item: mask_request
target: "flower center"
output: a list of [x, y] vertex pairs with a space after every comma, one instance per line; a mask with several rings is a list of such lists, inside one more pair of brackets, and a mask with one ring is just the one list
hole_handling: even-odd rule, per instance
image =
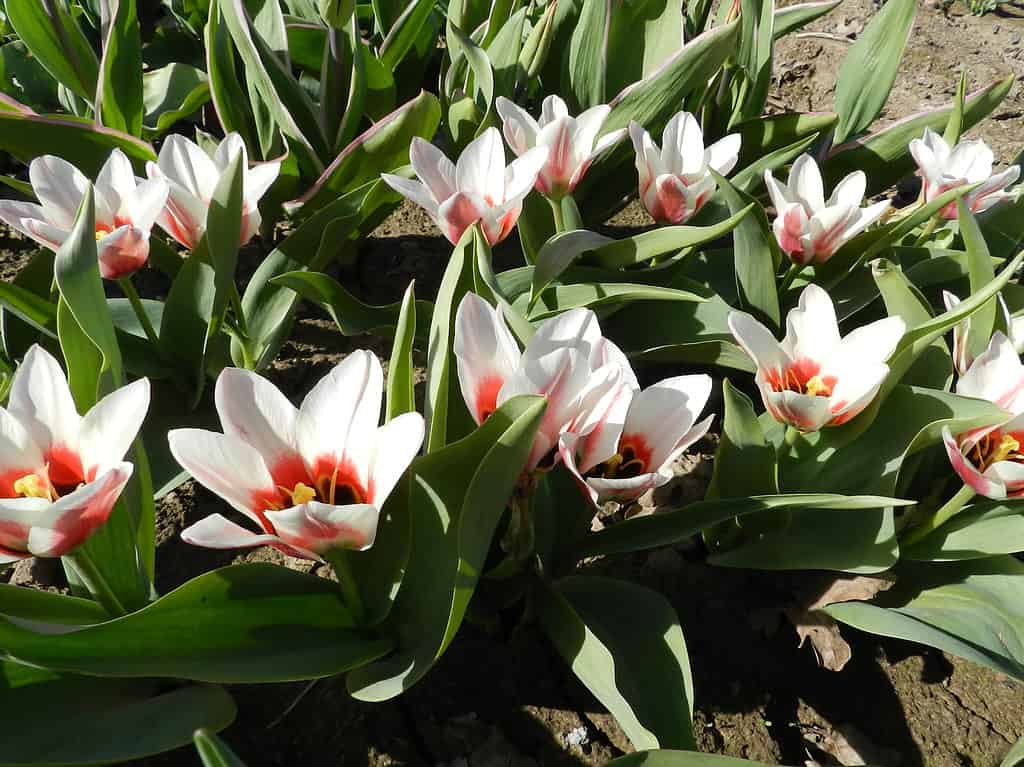
[[595, 467], [586, 473], [586, 477], [613, 479], [627, 479], [639, 476], [647, 472], [647, 465], [650, 451], [644, 445], [631, 442], [620, 441], [620, 449], [618, 453]]
[[775, 370], [768, 371], [766, 378], [768, 383], [775, 392], [790, 391], [811, 396], [831, 397], [837, 381], [835, 377], [822, 375], [818, 364], [808, 360], [800, 360], [783, 371]]
[[1024, 454], [1020, 453], [1021, 443], [1013, 434], [993, 432], [986, 435], [979, 440], [966, 457], [982, 472], [995, 463], [1006, 460], [1017, 462], [1024, 462]]
[[13, 489], [16, 496], [31, 498], [41, 498], [52, 502], [57, 500], [59, 496], [56, 490], [47, 477], [33, 473], [22, 476], [13, 482]]

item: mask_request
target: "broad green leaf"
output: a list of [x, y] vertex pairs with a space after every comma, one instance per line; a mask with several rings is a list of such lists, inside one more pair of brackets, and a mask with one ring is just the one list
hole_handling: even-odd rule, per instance
[[776, 41], [786, 35], [829, 13], [840, 4], [843, 0], [825, 0], [821, 2], [813, 2], [791, 5], [776, 9], [773, 30], [773, 36]]
[[57, 332], [67, 371], [69, 385], [76, 407], [81, 414], [86, 412], [99, 400], [103, 374], [103, 355], [76, 321], [64, 298], [58, 299], [57, 316]]
[[185, 63], [173, 62], [164, 67], [144, 73], [142, 82], [144, 111], [143, 128], [146, 135], [151, 138], [160, 136], [180, 120], [193, 114], [210, 101], [211, 93], [207, 74]]
[[892, 88], [903, 51], [908, 41], [916, 10], [916, 0], [886, 0], [885, 4], [873, 16], [845, 56], [837, 78], [835, 102], [838, 115], [834, 141], [839, 144], [870, 126], [880, 113]]
[[213, 267], [198, 258], [187, 258], [171, 286], [167, 298], [158, 335], [164, 356], [186, 374], [193, 393], [192, 401], [197, 403], [204, 385], [207, 344], [207, 330], [212, 322], [216, 290], [216, 275]]
[[95, 54], [89, 42], [72, 16], [65, 0], [6, 0], [5, 7], [8, 21], [32, 53], [57, 81], [81, 98], [91, 103], [96, 93], [99, 65]]
[[509, 98], [514, 96], [515, 85], [519, 70], [519, 61], [523, 48], [523, 37], [529, 8], [525, 6], [517, 11], [502, 25], [492, 41], [485, 48], [493, 73], [495, 96], [502, 95]]
[[381, 701], [391, 699], [413, 685], [427, 672], [454, 637], [487, 556], [493, 536], [529, 452], [544, 409], [544, 401], [535, 397], [517, 397], [504, 404], [470, 435], [413, 461], [410, 471], [409, 509], [413, 509], [413, 546], [402, 585], [387, 624], [398, 637], [398, 651], [382, 661], [350, 672], [347, 689], [360, 701]]
[[608, 31], [607, 57], [601, 64], [606, 68], [607, 93], [617, 93], [630, 84], [653, 74], [682, 47], [684, 40], [684, 20], [682, 4], [667, 0], [646, 0], [638, 3], [616, 5], [611, 15]]
[[606, 102], [606, 72], [611, 64], [608, 54], [608, 40], [612, 14], [612, 0], [583, 0], [579, 18], [570, 40], [568, 56], [568, 82], [571, 95], [580, 111]]
[[758, 495], [732, 499], [699, 501], [676, 510], [634, 518], [606, 528], [588, 537], [576, 553], [579, 558], [626, 553], [675, 544], [686, 540], [706, 528], [734, 517], [739, 517], [756, 512], [802, 509], [823, 510], [837, 510], [854, 517], [867, 510], [896, 505], [908, 505], [914, 502], [896, 498], [866, 495], [841, 495], [830, 493], [787, 493], [779, 495]]
[[[978, 222], [964, 203], [962, 198], [957, 199], [958, 222], [967, 255], [969, 283], [971, 294], [977, 293], [996, 278], [989, 250]], [[971, 359], [981, 354], [987, 347], [996, 323], [997, 301], [995, 295], [970, 314], [969, 328], [966, 336], [967, 352]]]
[[558, 233], [551, 237], [541, 246], [534, 259], [533, 283], [531, 289], [531, 303], [555, 280], [584, 254], [593, 251], [602, 246], [615, 242], [612, 238], [587, 230], [572, 230]]
[[379, 59], [386, 68], [393, 72], [412, 48], [422, 28], [427, 22], [428, 18], [434, 7], [434, 0], [412, 0], [390, 28], [378, 52]]
[[943, 525], [915, 543], [902, 547], [902, 558], [906, 560], [935, 561], [946, 561], [978, 559], [1000, 554], [1013, 554], [1024, 550], [1024, 504], [1013, 499], [1001, 501], [982, 500], [964, 508]]
[[246, 767], [243, 763], [224, 741], [214, 734], [203, 729], [195, 732], [193, 740], [196, 748], [204, 767]]
[[[4, 709], [4, 747], [0, 762], [5, 767], [96, 765], [140, 760], [190, 743], [196, 728], [223, 729], [235, 719], [236, 708], [231, 696], [221, 687], [206, 685], [171, 686], [160, 680], [118, 680], [68, 675], [62, 675], [15, 687], [4, 676], [9, 663], [0, 668], [0, 704]], [[62, 737], [53, 737], [58, 730]]]
[[[207, 338], [212, 337], [220, 328], [230, 297], [230, 292], [235, 289], [235, 278], [242, 223], [243, 201], [244, 155], [239, 152], [230, 162], [221, 175], [210, 200], [207, 217], [207, 227], [204, 235], [206, 250], [214, 270], [214, 297], [210, 322], [207, 329]], [[245, 317], [235, 317], [236, 322], [243, 323]]]
[[390, 650], [390, 642], [357, 631], [334, 582], [271, 565], [249, 564], [223, 568], [197, 577], [149, 606], [124, 618], [59, 635], [36, 633], [0, 618], [0, 642], [11, 659], [64, 671], [114, 677], [172, 677], [210, 682], [239, 683], [291, 681], [333, 675], [384, 656]]
[[236, 132], [241, 135], [247, 147], [254, 149], [258, 146], [255, 133], [255, 126], [248, 98], [242, 84], [244, 80], [240, 75], [236, 66], [234, 43], [228, 30], [224, 24], [222, 12], [216, 0], [210, 3], [207, 25], [204, 30], [204, 46], [210, 93], [218, 118], [225, 132]]
[[773, 32], [775, 8], [773, 0], [741, 0], [739, 44], [736, 59], [738, 67], [732, 80], [734, 99], [729, 120], [730, 127], [744, 120], [760, 117], [766, 104], [771, 82], [774, 38]]
[[53, 112], [61, 109], [58, 93], [58, 83], [21, 40], [14, 40], [0, 46], [0, 89], [8, 96], [24, 104], [30, 105], [36, 112]]
[[0, 615], [42, 624], [71, 625], [75, 626], [100, 623], [108, 619], [105, 611], [94, 601], [10, 584], [0, 584]]
[[578, 307], [592, 308], [605, 307], [642, 301], [695, 302], [699, 303], [705, 301], [704, 297], [692, 291], [641, 284], [636, 284], [621, 282], [554, 285], [544, 292], [529, 312], [528, 317], [531, 321], [541, 320]]
[[1000, 767], [1019, 767], [1024, 764], [1024, 736], [1010, 749], [1008, 754], [1000, 764]]
[[447, 39], [452, 63], [445, 76], [445, 90], [446, 102], [453, 95], [467, 93], [473, 96], [473, 101], [458, 100], [448, 108], [449, 116], [463, 110], [468, 119], [458, 121], [449, 119], [449, 129], [457, 149], [461, 150], [472, 138], [482, 132], [487, 126], [494, 99], [494, 76], [491, 63], [485, 51], [457, 26], [449, 23], [447, 29]]
[[135, 136], [141, 135], [143, 122], [143, 76], [141, 35], [135, 0], [103, 0], [105, 7], [106, 26], [99, 66], [100, 75], [95, 96], [94, 107], [104, 125]]
[[393, 344], [388, 367], [385, 420], [389, 420], [404, 413], [415, 411], [413, 347], [417, 325], [417, 307], [414, 290], [414, 283], [410, 283], [404, 294], [397, 320]]
[[966, 90], [967, 84], [966, 69], [961, 74], [956, 91], [953, 107], [943, 134], [943, 138], [950, 147], [954, 147], [958, 142], [964, 129], [964, 109], [966, 98]]
[[590, 576], [568, 576], [536, 590], [536, 608], [541, 624], [558, 651], [583, 683], [614, 716], [635, 748], [655, 748], [660, 746], [696, 749], [692, 723], [693, 684], [685, 642], [675, 611], [663, 596], [642, 586], [618, 579]]
[[[737, 167], [744, 168], [773, 152], [784, 149], [811, 137], [828, 131], [836, 122], [837, 115], [827, 112], [820, 113], [786, 113], [747, 120], [733, 127], [731, 131], [739, 134], [741, 138], [740, 152]], [[732, 183], [737, 184], [735, 176]]]
[[907, 565], [900, 568], [895, 586], [874, 602], [847, 602], [830, 605], [823, 609], [834, 619], [864, 631], [928, 645], [1019, 679], [1024, 679], [1024, 565], [1009, 555], [964, 562]]
[[[755, 160], [734, 175], [731, 181], [736, 189], [749, 195], [764, 187], [764, 171], [775, 171], [790, 163], [800, 155], [811, 149], [818, 140], [821, 134], [815, 133], [798, 140], [794, 143], [768, 153]], [[714, 205], [714, 195], [710, 202]]]
[[[36, 329], [52, 337], [56, 337], [57, 306], [31, 290], [14, 283], [0, 282], [0, 303], [5, 310]], [[4, 330], [5, 348], [11, 357], [21, 356], [27, 348], [21, 349], [21, 355], [10, 348], [9, 331], [9, 317], [4, 316]]]
[[[761, 762], [755, 762], [733, 757], [699, 753], [691, 751], [651, 750], [629, 754], [615, 759], [608, 763], [607, 767], [769, 767]], [[836, 3], [827, 3], [833, 7]]]

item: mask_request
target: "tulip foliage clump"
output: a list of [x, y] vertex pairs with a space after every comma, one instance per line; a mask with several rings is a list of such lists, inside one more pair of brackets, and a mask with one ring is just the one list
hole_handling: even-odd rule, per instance
[[[207, 765], [240, 763], [217, 735], [237, 714], [229, 685], [338, 678], [359, 701], [389, 701], [426, 677], [470, 614], [488, 628], [535, 623], [587, 688], [615, 716], [632, 745], [665, 765], [696, 765], [691, 663], [671, 596], [608, 573], [607, 560], [676, 544], [718, 567], [866, 577], [883, 587], [816, 603], [817, 621], [923, 643], [1024, 680], [1024, 485], [1024, 294], [1015, 277], [1024, 257], [1024, 203], [1018, 162], [965, 135], [1009, 93], [1012, 76], [968, 93], [964, 75], [952, 104], [878, 125], [917, 9], [913, 0], [887, 0], [845, 55], [830, 113], [767, 112], [775, 41], [833, 10], [837, 1], [775, 6], [771, 0], [664, 2], [337, 2], [220, 0], [147, 6], [134, 0], [7, 0], [0, 89], [0, 148], [10, 160], [0, 221], [28, 238], [29, 257], [0, 295], [0, 572], [39, 557], [61, 561], [67, 594], [0, 582], [0, 764], [84, 764], [126, 762], [194, 742]], [[364, 239], [405, 200], [423, 209], [450, 245], [437, 293], [377, 307], [344, 281]], [[292, 400], [271, 380], [303, 301], [327, 311], [345, 336], [378, 335], [374, 350], [351, 351]], [[178, 533], [186, 545], [239, 552], [239, 562], [159, 590], [156, 521], [162, 498], [190, 478], [212, 495]], [[668, 493], [685, 455], [714, 452], [712, 477], [698, 498]], [[316, 574], [240, 556], [261, 547], [317, 566]], [[604, 225], [632, 201], [649, 223], [631, 231]], [[921, 191], [909, 196], [895, 184], [916, 176]]]

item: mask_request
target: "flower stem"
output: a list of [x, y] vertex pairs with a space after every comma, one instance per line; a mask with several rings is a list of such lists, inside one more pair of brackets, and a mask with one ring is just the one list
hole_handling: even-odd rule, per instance
[[83, 546], [79, 547], [66, 556], [90, 593], [94, 598], [106, 611], [111, 618], [120, 617], [128, 613], [117, 596], [111, 589], [92, 559]]
[[964, 485], [956, 494], [921, 523], [913, 528], [901, 542], [904, 545], [911, 545], [918, 542], [958, 513], [977, 493], [970, 486]]
[[331, 565], [337, 577], [344, 600], [351, 613], [356, 625], [364, 625], [366, 618], [366, 610], [354, 576], [349, 558], [349, 552], [344, 549], [338, 548], [323, 554]]
[[780, 295], [784, 293], [788, 290], [795, 279], [803, 269], [804, 265], [797, 263], [793, 263], [786, 272], [779, 286], [778, 291]]
[[159, 338], [142, 303], [141, 299], [129, 277], [123, 277], [117, 280], [123, 292], [128, 299], [149, 341], [155, 346], [159, 346]]
[[914, 244], [914, 247], [921, 247], [929, 238], [939, 224], [940, 218], [939, 214], [935, 214], [928, 222], [922, 233], [917, 239]]
[[555, 227], [555, 233], [557, 234], [565, 231], [562, 210], [560, 201], [553, 200], [549, 198], [548, 201], [551, 209]]
[[791, 425], [787, 425], [784, 437], [784, 443], [786, 447], [786, 450], [783, 457], [792, 458], [796, 445], [799, 441], [802, 433], [795, 427]]

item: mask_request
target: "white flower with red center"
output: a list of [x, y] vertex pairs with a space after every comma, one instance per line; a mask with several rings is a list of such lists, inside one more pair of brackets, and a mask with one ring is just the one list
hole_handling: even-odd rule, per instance
[[[1014, 165], [999, 173], [993, 173], [994, 156], [992, 150], [982, 140], [962, 140], [952, 149], [943, 137], [926, 127], [923, 138], [910, 141], [909, 149], [918, 167], [922, 182], [925, 202], [930, 202], [950, 189], [969, 184], [981, 184], [963, 197], [964, 203], [971, 212], [977, 213], [988, 209], [999, 202], [1014, 197], [1005, 189], [1019, 178], [1021, 167]], [[955, 219], [957, 215], [957, 206], [954, 200], [939, 213], [946, 219]]]
[[825, 290], [813, 284], [805, 288], [796, 307], [787, 315], [787, 334], [781, 342], [777, 341], [771, 331], [747, 313], [735, 311], [729, 314], [728, 324], [736, 340], [757, 366], [755, 379], [766, 408], [775, 419], [806, 433], [845, 423], [863, 411], [876, 395], [889, 370], [886, 363], [905, 331], [905, 323], [900, 317], [890, 317], [870, 323], [841, 338], [833, 304]]
[[189, 543], [212, 548], [233, 548], [269, 545], [288, 555], [315, 560], [335, 549], [365, 550], [373, 545], [381, 507], [419, 450], [424, 436], [424, 422], [418, 413], [405, 413], [378, 427], [383, 391], [383, 373], [378, 359], [368, 351], [353, 352], [320, 381], [296, 409], [274, 385], [255, 373], [235, 368], [225, 369], [217, 379], [215, 402], [224, 433], [189, 428], [173, 430], [167, 435], [174, 458], [197, 480], [259, 526], [258, 534], [215, 513], [184, 530], [181, 537]]
[[548, 155], [547, 147], [534, 147], [507, 166], [501, 136], [496, 128], [489, 128], [467, 145], [454, 165], [435, 145], [417, 137], [413, 139], [410, 148], [410, 161], [419, 181], [414, 181], [392, 174], [382, 174], [383, 180], [396, 191], [423, 208], [435, 221], [443, 233], [453, 244], [457, 243], [466, 229], [479, 220], [488, 244], [495, 245], [510, 234], [521, 213], [523, 200], [533, 187]]
[[635, 376], [622, 352], [608, 339], [603, 338], [595, 315], [587, 309], [575, 309], [543, 322], [522, 353], [508, 329], [501, 312], [471, 292], [463, 298], [457, 311], [454, 347], [461, 390], [467, 407], [478, 425], [505, 402], [518, 395], [541, 395], [548, 401], [525, 470], [550, 469], [560, 458], [557, 448], [560, 435], [575, 428], [579, 432], [593, 430], [609, 403], [616, 401], [618, 390], [638, 388]]
[[764, 172], [765, 184], [777, 213], [773, 229], [780, 247], [795, 264], [824, 263], [844, 244], [878, 220], [888, 211], [891, 202], [884, 201], [862, 208], [867, 181], [863, 171], [854, 171], [840, 181], [826, 202], [824, 195], [823, 180], [817, 163], [809, 154], [803, 154], [793, 163], [786, 185], [777, 181], [769, 169]]
[[150, 391], [148, 379], [140, 379], [107, 395], [83, 417], [78, 414], [66, 378], [58, 362], [39, 346], [32, 346], [14, 376], [7, 409], [0, 408], [0, 565], [29, 557], [59, 557], [70, 553], [107, 521], [115, 503], [132, 474], [133, 465], [123, 460], [143, 421], [149, 405]]
[[[971, 326], [972, 315], [969, 315], [953, 328], [953, 344], [952, 357], [956, 371], [961, 376], [965, 374], [974, 362], [974, 358], [967, 345], [967, 341]], [[998, 303], [1003, 316], [1007, 334], [1011, 343], [1018, 354], [1024, 352], [1024, 317], [1011, 317], [1009, 310], [1001, 294], [998, 297]], [[946, 309], [950, 310], [959, 305], [960, 300], [956, 295], [944, 290], [942, 296]]]
[[974, 360], [967, 371], [957, 380], [956, 394], [988, 400], [1014, 416], [1004, 423], [976, 429], [954, 436], [948, 426], [943, 429], [943, 441], [953, 468], [963, 481], [977, 493], [993, 499], [1024, 496], [1024, 367], [1010, 339], [996, 331], [985, 351]]
[[575, 117], [570, 116], [565, 102], [554, 94], [543, 99], [540, 119], [536, 120], [527, 112], [513, 102], [503, 97], [497, 97], [496, 108], [503, 122], [503, 133], [509, 146], [517, 156], [522, 156], [536, 147], [547, 147], [549, 155], [536, 180], [536, 189], [551, 200], [559, 200], [566, 195], [572, 193], [596, 157], [622, 139], [627, 131], [621, 129], [597, 138], [612, 108], [607, 105], [594, 106]]
[[698, 423], [697, 418], [704, 408], [711, 393], [712, 381], [708, 375], [685, 375], [664, 380], [638, 392], [628, 388], [621, 389], [616, 401], [594, 428], [563, 434], [560, 441], [560, 454], [567, 468], [573, 473], [583, 490], [595, 505], [608, 501], [629, 502], [641, 496], [644, 492], [667, 483], [673, 477], [672, 464], [683, 452], [706, 433], [713, 419], [711, 415]]
[[[164, 181], [137, 179], [127, 158], [121, 150], [115, 148], [99, 172], [94, 188], [96, 246], [101, 275], [106, 279], [118, 279], [139, 270], [148, 261], [150, 232], [168, 197], [168, 187]], [[0, 220], [20, 231], [51, 250], [57, 250], [69, 236], [74, 224], [76, 214], [90, 182], [75, 166], [59, 157], [47, 155], [33, 159], [29, 167], [29, 179], [40, 204], [0, 199]]]
[[214, 192], [224, 173], [234, 158], [241, 153], [243, 169], [242, 214], [240, 245], [247, 244], [258, 231], [261, 221], [258, 203], [280, 174], [281, 161], [258, 163], [249, 168], [246, 146], [238, 133], [230, 133], [218, 145], [212, 157], [196, 144], [178, 133], [165, 138], [156, 163], [147, 163], [147, 174], [152, 179], [164, 179], [170, 189], [166, 206], [158, 220], [159, 225], [182, 245], [191, 250], [197, 246], [206, 231], [207, 214]]
[[636, 154], [636, 166], [638, 171], [640, 200], [652, 217], [660, 224], [681, 224], [693, 217], [716, 191], [717, 183], [709, 172], [709, 168], [722, 175], [728, 174], [737, 163], [741, 141], [740, 134], [731, 134], [706, 147], [700, 125], [694, 116], [687, 112], [679, 112], [671, 119], [664, 130], [660, 149], [653, 141], [649, 133], [635, 121], [630, 123], [629, 132]]

